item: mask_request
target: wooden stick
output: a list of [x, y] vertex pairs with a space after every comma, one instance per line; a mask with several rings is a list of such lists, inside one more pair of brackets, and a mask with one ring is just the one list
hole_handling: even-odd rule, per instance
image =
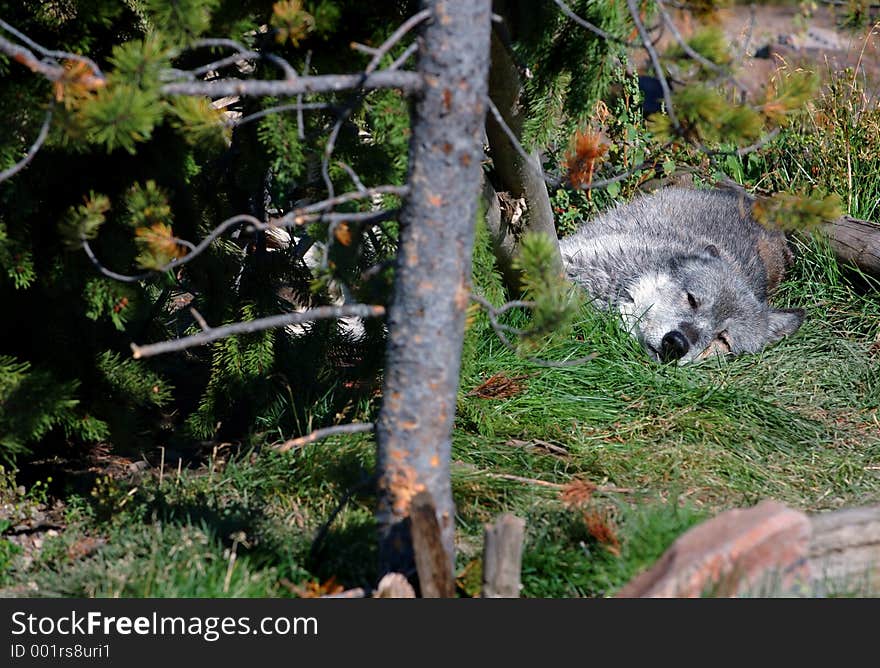
[[484, 540], [483, 575], [482, 598], [519, 598], [522, 585], [520, 579], [525, 521], [509, 513], [505, 513], [497, 518], [494, 523], [485, 525]]
[[422, 491], [413, 497], [410, 508], [410, 522], [412, 539], [422, 598], [451, 598], [454, 594], [454, 578], [449, 566], [449, 561], [444, 548], [434, 503], [429, 492]]

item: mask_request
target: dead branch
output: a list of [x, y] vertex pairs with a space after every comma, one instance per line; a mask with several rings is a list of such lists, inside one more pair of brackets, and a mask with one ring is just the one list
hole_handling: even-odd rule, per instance
[[656, 0], [656, 4], [661, 15], [663, 21], [669, 29], [677, 43], [688, 56], [708, 69], [719, 74], [741, 91], [746, 91], [746, 87], [732, 75], [730, 71], [723, 67], [709, 60], [691, 47], [683, 37], [666, 9], [662, 0]]
[[[424, 9], [403, 22], [381, 45], [374, 50], [372, 57], [361, 75], [364, 81], [376, 71], [385, 55], [397, 44], [414, 28], [431, 16], [431, 10]], [[344, 123], [361, 103], [363, 95], [359, 93], [351, 97], [339, 113], [335, 122], [328, 136], [322, 160], [322, 176], [330, 198], [335, 194], [334, 187], [329, 175], [329, 166], [335, 147], [336, 141]], [[332, 239], [328, 239], [328, 244], [332, 243]]]
[[57, 64], [53, 65], [45, 62], [36, 57], [29, 49], [16, 45], [1, 35], [0, 36], [0, 52], [4, 53], [33, 72], [41, 74], [50, 81], [57, 81], [63, 77], [65, 73], [64, 68]]
[[420, 74], [414, 72], [395, 70], [382, 70], [366, 76], [362, 74], [318, 75], [281, 80], [254, 80], [224, 79], [207, 82], [173, 82], [162, 85], [161, 92], [165, 95], [205, 96], [215, 98], [237, 95], [244, 97], [290, 97], [300, 94], [337, 92], [355, 89], [371, 90], [393, 88], [399, 89], [409, 93], [416, 93], [422, 90], [424, 83]]
[[[509, 309], [518, 307], [529, 308], [534, 306], [533, 302], [514, 300], [496, 308], [485, 298], [471, 292], [470, 299], [483, 307], [495, 334], [505, 347], [518, 355], [520, 354], [518, 349], [510, 340], [506, 334], [521, 335], [525, 334], [525, 330], [514, 328], [499, 322], [498, 317]], [[527, 357], [524, 359], [537, 366], [555, 368], [577, 366], [595, 359], [597, 353], [592, 353], [586, 356], [574, 359], [561, 361], [546, 360], [535, 357]]]
[[16, 174], [29, 164], [41, 147], [47, 138], [53, 115], [54, 103], [50, 102], [40, 130], [36, 139], [29, 148], [23, 159], [0, 173], [0, 182], [4, 181]]
[[0, 18], [0, 28], [11, 34], [35, 51], [46, 57], [55, 60], [64, 59], [85, 63], [91, 70], [95, 77], [103, 79], [104, 75], [96, 63], [90, 58], [77, 54], [61, 50], [51, 50], [44, 47], [32, 40], [24, 34]]
[[643, 46], [648, 53], [656, 76], [660, 84], [666, 106], [666, 112], [669, 117], [672, 124], [676, 131], [680, 131], [680, 125], [674, 110], [672, 100], [671, 91], [660, 61], [659, 56], [641, 19], [638, 0], [627, 0], [627, 4], [629, 12], [639, 34]]
[[[553, 482], [511, 474], [499, 473], [478, 469], [474, 467], [466, 464], [462, 467], [469, 469], [472, 473], [492, 479], [511, 481], [561, 491], [567, 488], [567, 484]], [[619, 487], [611, 485], [594, 486], [593, 492], [604, 493], [627, 494], [636, 493], [637, 489], [626, 487]]]
[[622, 44], [628, 46], [632, 46], [629, 43], [608, 33], [597, 26], [579, 16], [561, 0], [553, 0], [563, 14], [571, 20], [586, 29], [605, 40], [616, 43]]
[[323, 306], [303, 311], [276, 315], [214, 328], [183, 338], [142, 346], [132, 343], [131, 347], [134, 359], [138, 359], [165, 353], [178, 351], [206, 344], [212, 341], [238, 334], [250, 333], [325, 319], [338, 319], [348, 317], [359, 317], [363, 318], [380, 317], [385, 316], [385, 307], [380, 305], [351, 304], [340, 306]]
[[290, 111], [331, 110], [331, 111], [339, 108], [331, 103], [297, 103], [279, 105], [267, 108], [236, 120], [237, 119], [228, 119], [227, 124], [232, 127], [238, 127], [242, 125], [262, 118], [275, 113], [282, 113], [286, 111]]
[[342, 221], [364, 223], [377, 223], [394, 218], [398, 214], [397, 210], [383, 210], [372, 212], [334, 213], [324, 213], [335, 205], [383, 194], [403, 196], [407, 193], [407, 187], [388, 185], [349, 192], [295, 209], [281, 217], [264, 222], [248, 214], [240, 214], [231, 217], [220, 223], [204, 238], [197, 245], [181, 240], [175, 240], [190, 249], [189, 253], [153, 270], [133, 275], [127, 275], [112, 271], [100, 262], [87, 239], [81, 238], [82, 247], [94, 267], [103, 275], [123, 282], [137, 282], [159, 273], [184, 265], [196, 258], [208, 248], [210, 244], [230, 228], [243, 224], [249, 224], [249, 230], [258, 231], [280, 227], [286, 228], [297, 227], [316, 221], [326, 221], [332, 223]]
[[371, 422], [367, 423], [354, 423], [337, 425], [316, 430], [307, 435], [288, 440], [283, 443], [272, 447], [279, 452], [286, 452], [334, 435], [372, 432], [375, 427], [374, 423]]

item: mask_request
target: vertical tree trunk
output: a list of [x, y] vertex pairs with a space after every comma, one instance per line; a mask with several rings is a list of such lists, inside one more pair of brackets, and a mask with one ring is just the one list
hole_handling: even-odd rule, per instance
[[[486, 220], [496, 257], [508, 288], [515, 295], [519, 289], [519, 277], [512, 265], [518, 251], [518, 237], [525, 232], [538, 232], [546, 235], [556, 242], [557, 236], [548, 191], [541, 172], [525, 161], [493, 116], [489, 115], [485, 124], [499, 191], [506, 191], [514, 199], [525, 198], [527, 211], [522, 229], [513, 230], [503, 215], [498, 219]], [[491, 65], [489, 77], [489, 94], [505, 122], [517, 138], [521, 140], [524, 118], [521, 100], [523, 90], [518, 70], [496, 26], [491, 36]], [[508, 8], [504, 2], [496, 2], [496, 10], [504, 12]], [[562, 272], [561, 257], [557, 251], [555, 259], [558, 271]], [[539, 164], [539, 154], [535, 150], [531, 155], [533, 164]], [[492, 197], [491, 186], [487, 186], [484, 196]]]
[[425, 0], [423, 4], [434, 12], [423, 33], [418, 66], [426, 81], [423, 96], [416, 102], [409, 156], [409, 195], [402, 213], [394, 292], [388, 319], [389, 330], [383, 404], [377, 425], [378, 507], [377, 516], [380, 534], [380, 566], [383, 571], [414, 572], [414, 563], [407, 519], [412, 498], [422, 490], [430, 494], [435, 506], [451, 573], [454, 560], [454, 513], [449, 474], [452, 430], [456, 401], [466, 309], [469, 303], [472, 249], [480, 183], [481, 137], [486, 108], [491, 10], [491, 0]]

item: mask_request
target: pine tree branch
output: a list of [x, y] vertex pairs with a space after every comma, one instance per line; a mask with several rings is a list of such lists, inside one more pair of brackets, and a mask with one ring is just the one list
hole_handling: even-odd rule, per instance
[[281, 314], [209, 329], [187, 337], [142, 346], [132, 343], [131, 347], [134, 359], [138, 359], [204, 345], [212, 341], [239, 334], [251, 333], [324, 319], [337, 319], [349, 317], [372, 318], [385, 316], [385, 307], [380, 305], [350, 304], [351, 305], [318, 307], [299, 312]]

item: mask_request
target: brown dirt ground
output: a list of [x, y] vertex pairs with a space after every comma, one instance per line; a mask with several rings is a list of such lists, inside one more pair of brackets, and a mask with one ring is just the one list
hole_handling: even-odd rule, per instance
[[[780, 65], [813, 69], [822, 75], [852, 67], [865, 79], [868, 88], [875, 96], [880, 89], [880, 24], [851, 30], [841, 25], [842, 14], [830, 7], [820, 6], [810, 17], [805, 17], [798, 5], [757, 4], [752, 7], [740, 5], [718, 11], [715, 18], [735, 47], [734, 52], [742, 48], [744, 38], [750, 37], [735, 77], [752, 93], [758, 93]], [[678, 12], [674, 17], [683, 35], [689, 36], [699, 26], [691, 15]], [[673, 40], [672, 35], [667, 30], [658, 44], [661, 50]], [[763, 49], [765, 57], [756, 56]], [[640, 68], [644, 73], [650, 70]]]

